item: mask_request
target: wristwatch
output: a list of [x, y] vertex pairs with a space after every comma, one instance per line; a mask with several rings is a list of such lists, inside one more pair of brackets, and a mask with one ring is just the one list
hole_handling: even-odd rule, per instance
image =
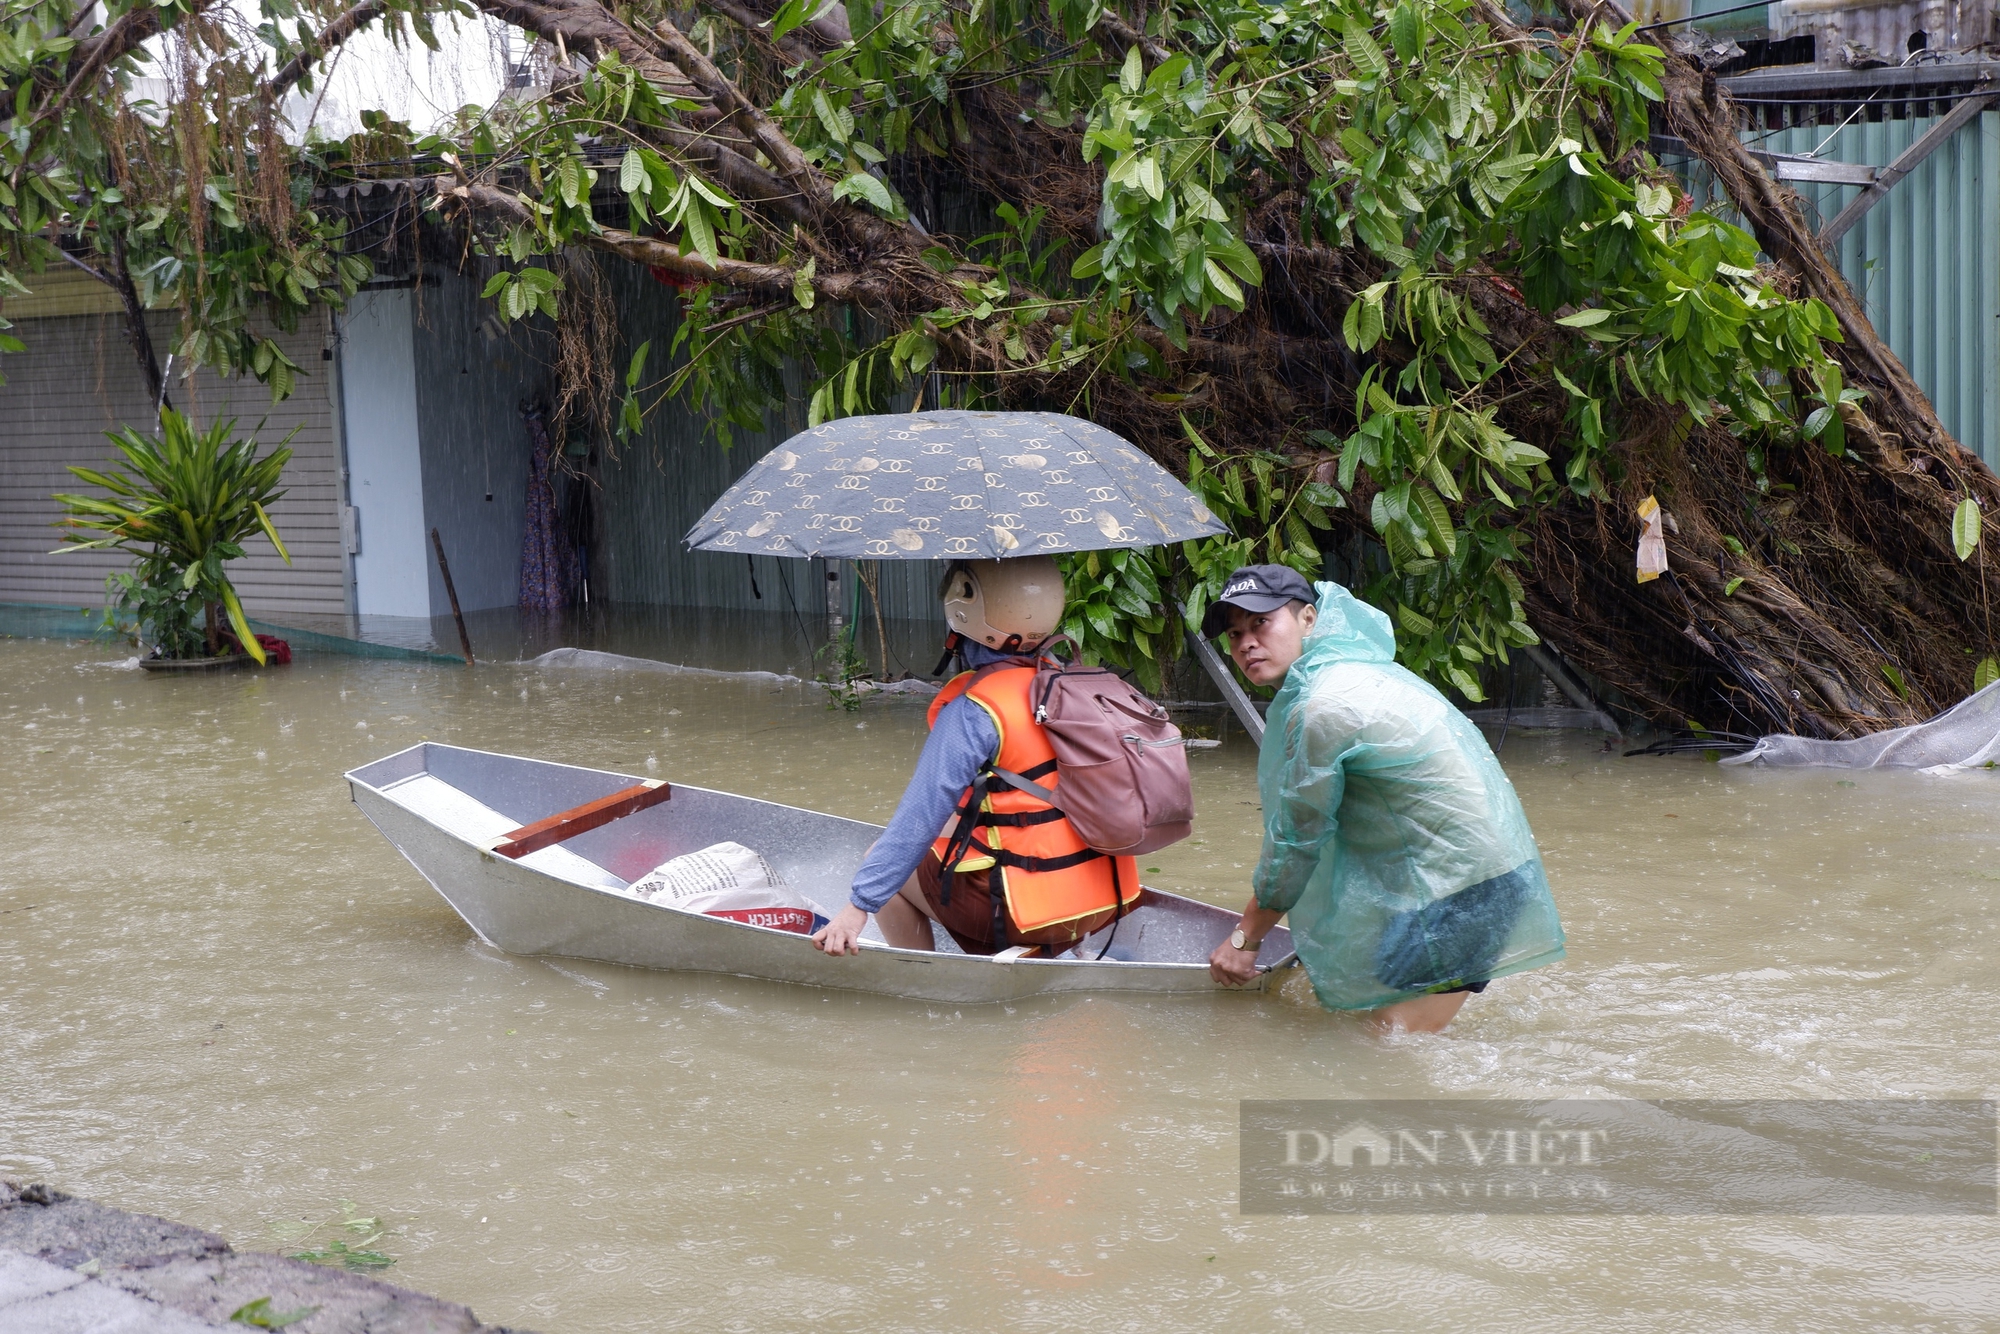
[[1229, 943], [1233, 949], [1255, 952], [1261, 945], [1261, 941], [1252, 942], [1247, 939], [1240, 924], [1232, 933], [1229, 939]]

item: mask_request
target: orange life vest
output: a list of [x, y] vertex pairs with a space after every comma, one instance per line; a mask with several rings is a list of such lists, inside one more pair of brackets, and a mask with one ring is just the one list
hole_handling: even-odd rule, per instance
[[[1110, 857], [1088, 847], [1056, 807], [990, 777], [976, 809], [976, 828], [955, 865], [948, 861], [954, 840], [949, 832], [933, 844], [949, 873], [996, 867], [996, 904], [1003, 901], [1014, 928], [1023, 933], [1089, 917], [1121, 904], [1128, 908], [1141, 893], [1134, 857]], [[943, 708], [963, 694], [988, 712], [1000, 737], [999, 751], [990, 763], [1050, 789], [1059, 785], [1055, 754], [1041, 726], [1035, 723], [1029, 698], [1036, 668], [1024, 665], [995, 667], [959, 675], [943, 687], [928, 711], [932, 727]], [[960, 813], [966, 813], [975, 789], [969, 788], [960, 801]]]

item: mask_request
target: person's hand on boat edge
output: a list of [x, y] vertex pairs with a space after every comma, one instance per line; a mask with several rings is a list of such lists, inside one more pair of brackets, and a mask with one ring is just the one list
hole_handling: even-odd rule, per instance
[[869, 920], [869, 913], [850, 902], [825, 926], [811, 936], [814, 947], [830, 955], [856, 955], [860, 954], [859, 939]]
[[1225, 939], [1212, 953], [1209, 960], [1209, 968], [1212, 980], [1223, 987], [1239, 987], [1249, 984], [1257, 975], [1256, 963], [1257, 951], [1253, 949], [1236, 949]]
[[1284, 914], [1260, 907], [1253, 898], [1246, 908], [1236, 931], [1220, 943], [1211, 954], [1209, 964], [1212, 979], [1220, 986], [1239, 987], [1254, 981], [1258, 975], [1257, 958], [1264, 938], [1277, 924]]

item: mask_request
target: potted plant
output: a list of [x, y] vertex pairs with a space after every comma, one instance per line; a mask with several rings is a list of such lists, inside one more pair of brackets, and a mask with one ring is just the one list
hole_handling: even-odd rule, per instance
[[234, 439], [235, 420], [221, 421], [198, 433], [188, 418], [168, 408], [161, 412], [158, 436], [143, 435], [128, 427], [107, 434], [125, 460], [110, 472], [74, 466], [67, 469], [79, 479], [112, 493], [109, 498], [57, 493], [67, 513], [59, 525], [68, 529], [59, 552], [118, 547], [138, 558], [134, 569], [107, 576], [107, 626], [129, 616], [141, 640], [153, 644], [153, 658], [174, 662], [217, 661], [225, 658], [224, 614], [241, 650], [262, 665], [266, 652], [251, 630], [224, 564], [245, 555], [243, 544], [261, 530], [288, 565], [291, 559], [267, 512], [283, 494], [276, 483], [292, 452], [285, 444], [259, 459], [255, 437]]

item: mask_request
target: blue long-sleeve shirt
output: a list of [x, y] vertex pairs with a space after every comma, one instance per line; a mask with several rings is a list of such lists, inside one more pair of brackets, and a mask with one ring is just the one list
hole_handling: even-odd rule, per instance
[[[888, 826], [865, 859], [851, 884], [850, 902], [870, 913], [877, 912], [909, 880], [983, 765], [997, 757], [1001, 738], [988, 712], [972, 700], [961, 695], [942, 709], [924, 746], [910, 782]], [[962, 654], [965, 667], [974, 670], [1007, 656], [977, 644], [966, 644]]]

